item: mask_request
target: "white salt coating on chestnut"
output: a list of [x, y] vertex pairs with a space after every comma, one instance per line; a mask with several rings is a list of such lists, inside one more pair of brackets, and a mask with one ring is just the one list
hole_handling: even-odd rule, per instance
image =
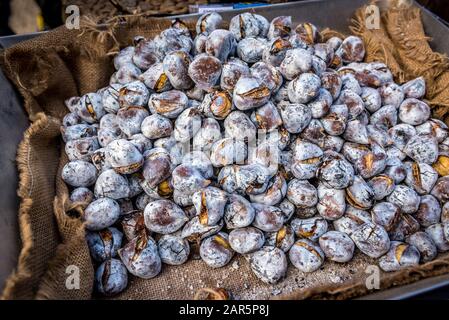
[[98, 262], [95, 288], [102, 295], [115, 295], [126, 288], [128, 272], [144, 279], [155, 277], [168, 265], [180, 265], [195, 257], [211, 268], [221, 268], [233, 263], [234, 256], [243, 255], [253, 272], [263, 283], [274, 284], [284, 279], [290, 261], [299, 272], [327, 271], [326, 260], [345, 264], [353, 259], [355, 248], [378, 263], [384, 271], [394, 271], [436, 259], [439, 252], [449, 251], [449, 132], [446, 123], [432, 118], [430, 106], [425, 102], [426, 84], [422, 76], [401, 85], [395, 83], [389, 67], [381, 62], [365, 62], [365, 46], [361, 38], [354, 36], [323, 40], [317, 27], [307, 21], [293, 26], [291, 16], [279, 16], [269, 21], [259, 14], [245, 12], [232, 18], [227, 31], [220, 13], [205, 13], [197, 20], [195, 36], [179, 18], [153, 38], [134, 37], [134, 45], [123, 48], [112, 61], [115, 70], [106, 87], [66, 99], [67, 114], [61, 121], [61, 134], [68, 160], [61, 171], [62, 180], [69, 186], [70, 201], [81, 209], [92, 259]]

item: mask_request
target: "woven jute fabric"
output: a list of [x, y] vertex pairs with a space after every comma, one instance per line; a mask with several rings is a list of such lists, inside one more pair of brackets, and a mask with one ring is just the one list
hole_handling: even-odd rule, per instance
[[430, 38], [425, 34], [420, 15], [420, 8], [400, 3], [404, 1], [390, 1], [388, 8], [381, 11], [379, 28], [366, 28], [367, 15], [370, 11], [363, 7], [357, 10], [350, 28], [352, 32], [363, 39], [367, 48], [366, 62], [383, 61], [388, 65], [398, 83], [403, 83], [420, 76], [425, 78], [427, 90], [425, 98], [433, 110], [433, 116], [449, 123], [449, 58], [444, 54], [434, 52], [429, 45]]
[[[116, 18], [108, 27], [97, 27], [93, 21], [86, 20], [80, 30], [70, 30], [62, 27], [31, 40], [23, 42], [2, 52], [0, 63], [4, 71], [24, 98], [24, 107], [29, 115], [31, 124], [18, 148], [17, 162], [20, 175], [20, 187], [18, 191], [21, 201], [18, 216], [23, 246], [15, 272], [9, 278], [2, 294], [2, 299], [85, 299], [98, 298], [93, 294], [94, 270], [85, 239], [85, 231], [79, 215], [80, 209], [69, 201], [67, 187], [60, 177], [61, 168], [67, 161], [59, 130], [62, 117], [67, 112], [64, 102], [66, 98], [96, 90], [107, 85], [113, 70], [111, 58], [120, 48], [131, 44], [134, 36], [152, 37], [169, 26], [169, 21], [152, 19], [142, 16]], [[148, 280], [130, 277], [128, 288], [114, 299], [192, 299], [196, 290], [206, 287], [223, 287], [231, 291], [234, 296], [249, 299], [275, 297], [281, 299], [325, 298], [337, 299], [350, 298], [368, 293], [365, 283], [367, 276], [366, 267], [376, 262], [359, 253], [351, 263], [341, 265], [327, 261], [323, 268], [312, 274], [304, 274], [290, 266], [286, 279], [279, 284], [273, 286], [262, 284], [250, 270], [246, 260], [240, 257], [224, 268], [212, 270], [201, 261], [193, 260], [181, 266], [164, 266], [162, 272], [158, 277]], [[431, 53], [435, 63], [429, 63], [433, 71], [421, 70], [419, 63], [411, 66], [411, 60], [401, 56], [407, 52], [405, 45], [396, 38], [390, 37], [390, 33], [398, 35], [393, 26], [382, 25], [382, 29], [374, 32], [363, 30], [359, 12], [353, 23], [353, 32], [362, 36], [367, 44], [367, 61], [379, 60], [384, 61], [391, 67], [397, 80], [404, 81], [413, 77], [413, 71], [417, 75], [424, 74], [434, 97], [428, 97], [430, 101], [445, 101], [447, 71], [439, 63], [445, 63], [445, 57]], [[381, 273], [381, 289], [403, 284], [424, 278], [449, 272], [449, 254], [439, 256], [439, 260], [411, 269], [389, 274]], [[323, 34], [323, 39], [339, 34], [327, 29]], [[419, 12], [413, 11], [415, 20], [419, 18]], [[402, 16], [399, 11], [394, 13], [396, 19]]]

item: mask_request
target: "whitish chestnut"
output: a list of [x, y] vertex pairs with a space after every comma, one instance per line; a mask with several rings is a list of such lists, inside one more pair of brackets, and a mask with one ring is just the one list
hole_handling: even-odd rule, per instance
[[88, 123], [94, 123], [100, 120], [101, 118], [106, 112], [103, 107], [102, 102], [102, 96], [96, 93], [89, 93], [84, 95], [80, 98], [79, 103], [77, 110], [77, 115], [84, 121]]
[[315, 271], [321, 267], [324, 262], [325, 258], [325, 254], [318, 245], [311, 241], [306, 239], [300, 239], [294, 243], [289, 252], [289, 258], [292, 264], [298, 269], [303, 272], [309, 273]]
[[84, 212], [83, 218], [85, 222], [86, 229], [94, 231], [100, 230], [106, 228], [110, 226], [116, 222], [120, 215], [120, 207], [118, 203], [114, 200], [109, 198], [101, 198], [94, 201], [89, 204]]
[[193, 138], [192, 142], [194, 150], [209, 151], [213, 144], [222, 138], [221, 129], [219, 123], [213, 118], [206, 118], [202, 120], [201, 128], [197, 132]]
[[95, 184], [94, 191], [96, 197], [108, 197], [114, 199], [128, 198], [130, 190], [128, 183], [128, 181], [126, 177], [118, 173], [113, 169], [109, 169], [104, 171], [99, 175], [97, 180]]
[[156, 242], [149, 236], [145, 234], [141, 234], [130, 241], [118, 251], [118, 253], [122, 261], [130, 273], [140, 278], [147, 279], [153, 278], [159, 274], [161, 270], [161, 259], [159, 255]]
[[436, 138], [439, 143], [441, 143], [447, 138], [449, 133], [448, 128], [448, 127], [445, 123], [440, 120], [436, 119], [429, 119], [429, 120], [420, 125], [416, 127], [416, 130], [417, 134], [422, 135], [430, 135]]
[[312, 65], [312, 55], [305, 49], [298, 48], [296, 49], [292, 49], [287, 51], [285, 57], [279, 67], [279, 69], [283, 76], [288, 80], [292, 80], [301, 74], [307, 72], [311, 69]]
[[430, 236], [424, 232], [420, 231], [411, 235], [406, 238], [406, 243], [407, 243], [415, 247], [419, 251], [420, 255], [420, 262], [425, 263], [431, 261], [437, 256], [438, 252], [437, 248], [434, 242]]
[[284, 216], [282, 211], [277, 207], [254, 203], [253, 206], [255, 210], [255, 217], [252, 225], [266, 232], [274, 232], [279, 230], [283, 226], [284, 220]]
[[430, 193], [438, 178], [438, 173], [429, 165], [425, 163], [407, 162], [404, 165], [406, 172], [406, 177], [405, 182], [408, 186], [413, 188], [418, 194], [425, 194]]
[[425, 102], [412, 98], [404, 100], [401, 104], [399, 108], [399, 117], [402, 122], [407, 123], [413, 125], [419, 125], [423, 123], [429, 119], [430, 115], [430, 108]]
[[228, 239], [229, 235], [223, 232], [219, 232], [219, 233], [211, 236], [203, 240], [200, 247], [200, 255], [203, 261], [209, 266], [213, 268], [219, 268], [224, 266], [229, 263], [233, 256], [234, 252], [231, 247]]
[[85, 187], [78, 187], [73, 190], [70, 195], [70, 201], [75, 202], [83, 203], [83, 206], [86, 206], [93, 201], [94, 197], [94, 196], [93, 192], [89, 189]]
[[209, 236], [217, 233], [221, 230], [223, 226], [223, 222], [221, 221], [216, 225], [210, 226], [201, 224], [199, 220], [199, 216], [195, 216], [188, 222], [184, 226], [181, 233], [181, 237], [188, 240], [190, 242], [197, 242]]
[[158, 250], [162, 263], [170, 265], [179, 265], [183, 264], [187, 261], [190, 254], [190, 246], [187, 240], [181, 238], [181, 237], [173, 235], [164, 235], [157, 241]]
[[123, 234], [117, 229], [113, 227], [109, 227], [98, 232], [86, 232], [86, 239], [89, 249], [91, 256], [95, 261], [102, 262], [108, 259], [113, 258], [117, 255], [117, 250], [121, 247]]
[[332, 95], [326, 89], [320, 88], [319, 92], [317, 97], [307, 104], [312, 109], [312, 114], [313, 118], [320, 118], [326, 115], [330, 110], [333, 100]]
[[130, 142], [126, 140], [122, 139], [112, 141], [106, 148], [105, 151], [105, 155], [108, 162], [114, 169], [117, 172], [123, 174], [131, 174], [137, 171], [142, 167], [144, 160], [142, 155], [136, 147]]
[[250, 265], [252, 270], [259, 279], [265, 283], [270, 284], [274, 284], [281, 280], [285, 275], [287, 271], [288, 264], [287, 259], [284, 253], [281, 249], [274, 247], [263, 247], [262, 249], [250, 255]]
[[346, 234], [342, 232], [336, 231], [329, 231], [323, 235], [319, 239], [319, 244], [327, 259], [337, 262], [342, 263], [348, 262], [352, 259], [354, 252], [355, 247], [354, 243], [350, 237]]
[[215, 142], [211, 147], [210, 154], [210, 160], [215, 167], [222, 167], [233, 164], [242, 164], [247, 156], [247, 148], [246, 143], [242, 140], [237, 140], [233, 138], [225, 138]]
[[312, 119], [312, 114], [311, 109], [307, 106], [303, 104], [295, 103], [288, 103], [286, 104], [282, 104], [279, 106], [281, 115], [284, 125], [285, 129], [290, 133], [300, 133], [308, 126]]
[[349, 36], [343, 40], [341, 46], [337, 49], [336, 53], [342, 57], [343, 62], [347, 63], [356, 62], [360, 62], [364, 60], [365, 54], [365, 47], [362, 39], [358, 37], [354, 36]]
[[188, 69], [191, 62], [191, 58], [189, 54], [181, 49], [177, 51], [173, 51], [165, 55], [163, 62], [163, 68], [164, 72], [167, 76], [171, 84], [175, 89], [182, 90], [188, 89], [192, 87], [193, 83], [192, 79], [188, 76]]
[[76, 124], [66, 127], [64, 127], [64, 126], [60, 128], [62, 137], [65, 142], [67, 142], [71, 140], [74, 140], [87, 137], [93, 137], [97, 135], [97, 128], [91, 125], [85, 124]]
[[134, 81], [124, 85], [120, 88], [119, 93], [118, 101], [121, 107], [143, 107], [148, 104], [149, 95], [149, 91], [145, 84], [140, 81]]
[[311, 207], [316, 205], [318, 201], [318, 196], [316, 188], [306, 180], [292, 179], [288, 184], [287, 195], [287, 199], [291, 202], [297, 207]]
[[120, 260], [116, 259], [110, 259], [103, 262], [97, 269], [95, 273], [95, 289], [100, 293], [106, 296], [112, 296], [117, 294], [123, 291], [127, 287], [128, 281], [128, 276], [126, 268], [124, 264]]
[[224, 218], [227, 228], [230, 229], [243, 228], [249, 226], [253, 222], [255, 215], [255, 211], [250, 202], [243, 197], [239, 195], [235, 194], [231, 194], [228, 198], [228, 202], [225, 208]]
[[335, 220], [340, 218], [344, 215], [346, 207], [345, 195], [345, 191], [342, 189], [336, 189], [328, 188], [322, 184], [319, 184], [317, 189], [318, 199], [318, 203], [316, 207], [320, 216], [328, 220]]
[[207, 32], [205, 33], [210, 33], [216, 29], [218, 29], [222, 23], [223, 19], [222, 19], [221, 15], [215, 12], [209, 12], [204, 14], [199, 18], [198, 19], [196, 25], [196, 32], [198, 33]]
[[329, 92], [332, 96], [333, 100], [335, 100], [339, 97], [341, 90], [342, 84], [342, 80], [338, 73], [331, 69], [328, 69], [328, 70], [324, 72], [320, 75], [322, 87], [323, 88], [329, 91]]
[[346, 233], [346, 234], [350, 235], [362, 225], [367, 222], [371, 222], [371, 216], [368, 212], [354, 208], [350, 206], [347, 206], [344, 216], [332, 222], [335, 230]]
[[417, 211], [413, 214], [417, 221], [419, 222], [421, 226], [426, 227], [440, 222], [441, 215], [442, 209], [438, 200], [434, 196], [430, 195], [425, 195], [421, 197], [421, 201]]
[[388, 201], [399, 206], [404, 213], [413, 213], [417, 211], [420, 203], [420, 198], [418, 194], [412, 189], [406, 186], [402, 185], [397, 185], [391, 194], [387, 198]]
[[237, 41], [239, 41], [244, 38], [259, 37], [266, 37], [269, 27], [269, 23], [263, 16], [251, 13], [246, 12], [235, 16], [230, 20], [229, 29], [235, 37]]
[[257, 195], [249, 195], [252, 202], [268, 205], [275, 205], [281, 202], [285, 196], [287, 191], [287, 184], [282, 174], [278, 173], [271, 179], [265, 192]]
[[321, 182], [326, 186], [330, 188], [341, 189], [347, 188], [353, 180], [354, 176], [354, 170], [350, 163], [340, 154], [333, 152], [328, 151], [324, 153], [323, 162], [321, 166], [318, 170], [317, 175]]
[[391, 231], [389, 231], [389, 236], [391, 240], [402, 241], [404, 241], [406, 237], [420, 230], [420, 225], [418, 221], [409, 214], [406, 214], [402, 213], [398, 221]]
[[412, 245], [396, 241], [392, 241], [391, 246], [388, 252], [385, 256], [381, 257], [379, 261], [379, 265], [381, 269], [388, 272], [395, 271], [406, 268], [416, 266], [419, 264], [420, 254], [417, 248]]
[[401, 217], [400, 213], [400, 208], [396, 205], [392, 203], [388, 202], [380, 202], [375, 204], [371, 211], [372, 221], [376, 224], [384, 227], [386, 231], [390, 231], [394, 229]]
[[406, 98], [411, 98], [420, 99], [425, 95], [426, 89], [426, 85], [424, 77], [419, 77], [417, 78], [409, 81], [402, 85], [402, 89], [404, 93]]
[[233, 101], [236, 107], [241, 110], [248, 110], [257, 107], [261, 106], [267, 103], [269, 99], [271, 94], [269, 88], [262, 83], [262, 81], [257, 78], [253, 77], [242, 77], [237, 81], [233, 93]]
[[359, 249], [365, 254], [373, 258], [378, 258], [387, 253], [390, 247], [390, 240], [388, 234], [382, 226], [369, 222], [362, 225], [351, 234], [351, 238]]
[[302, 23], [297, 25], [295, 29], [296, 34], [298, 34], [303, 41], [308, 45], [312, 45], [320, 40], [320, 35], [319, 31], [316, 26], [311, 23], [305, 22], [307, 23]]
[[291, 221], [291, 226], [294, 232], [298, 238], [304, 238], [308, 239], [312, 241], [317, 241], [323, 234], [327, 232], [328, 228], [328, 223], [324, 218], [318, 217], [313, 217], [306, 219], [300, 219], [296, 218]]
[[148, 105], [149, 109], [153, 114], [156, 113], [164, 116], [170, 119], [176, 119], [183, 110], [187, 108], [188, 103], [188, 99], [186, 95], [181, 91], [175, 90], [171, 90], [157, 94], [152, 94], [149, 100]]
[[141, 125], [144, 119], [149, 116], [148, 112], [144, 107], [136, 106], [129, 106], [131, 107], [121, 108], [117, 113], [117, 120], [120, 130], [128, 137], [130, 137], [141, 132]]
[[157, 93], [160, 93], [172, 89], [172, 86], [166, 74], [164, 73], [163, 64], [162, 62], [157, 62], [147, 69], [144, 73], [139, 76], [140, 80], [150, 89]]
[[62, 170], [61, 176], [64, 181], [71, 186], [76, 187], [86, 187], [90, 186], [94, 184], [97, 177], [97, 171], [94, 165], [88, 162], [80, 160], [76, 160], [67, 163]]
[[235, 58], [230, 58], [227, 62], [223, 64], [221, 76], [220, 81], [220, 87], [225, 90], [232, 92], [238, 80], [243, 76], [250, 76], [250, 70], [247, 64], [239, 59]]
[[404, 99], [404, 94], [402, 89], [402, 87], [393, 82], [388, 83], [382, 86], [378, 89], [382, 99], [382, 105], [392, 105], [396, 107], [397, 108], [400, 106]]
[[198, 131], [201, 127], [201, 123], [202, 121], [200, 111], [197, 109], [192, 107], [184, 110], [181, 113], [175, 121], [174, 128], [174, 137], [177, 141], [182, 142], [186, 142], [190, 140]]
[[380, 109], [382, 105], [382, 99], [380, 94], [379, 91], [374, 88], [368, 87], [362, 87], [362, 92], [360, 96], [362, 99], [364, 103], [365, 108], [370, 112], [373, 113]]
[[437, 140], [433, 137], [428, 135], [416, 135], [411, 137], [408, 142], [403, 151], [412, 159], [419, 163], [433, 164], [437, 161], [439, 153]]
[[220, 60], [212, 56], [205, 54], [201, 54], [196, 56], [190, 64], [188, 68], [188, 74], [195, 83], [197, 87], [207, 91], [212, 89], [216, 84], [219, 81], [222, 69]]
[[227, 30], [221, 29], [216, 29], [209, 34], [205, 44], [205, 52], [208, 54], [217, 58], [223, 62], [227, 60], [228, 56], [235, 51], [236, 44], [236, 40], [232, 32]]
[[373, 192], [373, 195], [374, 199], [378, 201], [383, 199], [393, 192], [395, 186], [395, 182], [393, 178], [385, 174], [381, 174], [370, 179], [368, 182]]
[[446, 223], [438, 223], [426, 228], [425, 231], [432, 239], [437, 247], [438, 251], [440, 252], [444, 252], [449, 251], [449, 223], [445, 222]]
[[268, 233], [266, 233], [266, 240], [265, 245], [267, 246], [271, 246], [279, 248], [284, 252], [288, 252], [292, 245], [294, 244], [295, 240], [295, 235], [291, 227], [287, 225], [284, 225], [281, 229], [276, 232]]
[[287, 37], [290, 35], [292, 24], [292, 20], [291, 16], [280, 16], [273, 19], [270, 24], [267, 36], [269, 40], [279, 37]]
[[288, 92], [289, 100], [294, 103], [308, 103], [313, 99], [319, 94], [319, 90], [321, 86], [321, 81], [319, 77], [312, 73], [302, 73], [296, 78], [291, 81], [288, 86]]
[[445, 176], [438, 179], [434, 187], [431, 192], [431, 194], [437, 198], [441, 203], [445, 203], [449, 201], [449, 176]]

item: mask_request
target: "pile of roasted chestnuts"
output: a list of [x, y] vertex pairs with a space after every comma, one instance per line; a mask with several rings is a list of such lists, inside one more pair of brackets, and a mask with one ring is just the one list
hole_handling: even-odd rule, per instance
[[383, 271], [393, 271], [430, 261], [449, 248], [449, 149], [448, 127], [442, 122], [431, 118], [430, 107], [422, 100], [426, 89], [424, 78], [418, 78], [401, 85], [395, 83], [391, 73], [384, 63], [364, 63], [365, 50], [363, 41], [354, 35], [343, 39], [333, 37], [323, 42], [316, 26], [306, 22], [293, 27], [291, 16], [281, 16], [269, 21], [257, 14], [243, 13], [231, 19], [228, 30], [222, 28], [222, 17], [216, 13], [207, 13], [197, 20], [195, 37], [180, 19], [153, 39], [135, 37], [133, 46], [125, 47], [114, 59], [115, 71], [108, 87], [65, 101], [70, 112], [64, 117], [61, 130], [69, 162], [62, 169], [62, 178], [71, 188], [70, 201], [80, 204], [87, 234], [87, 242], [96, 266], [96, 290], [103, 295], [117, 294], [127, 286], [128, 274], [147, 279], [157, 276], [165, 264], [180, 265], [191, 259], [202, 259], [211, 269], [226, 266], [237, 253], [246, 258], [256, 276], [265, 283], [275, 284], [285, 276], [289, 263], [303, 272], [312, 272], [321, 267], [326, 259], [339, 263], [350, 262], [356, 250], [377, 260]]

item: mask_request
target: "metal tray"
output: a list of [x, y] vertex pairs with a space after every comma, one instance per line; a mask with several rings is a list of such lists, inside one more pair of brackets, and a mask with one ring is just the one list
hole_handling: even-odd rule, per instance
[[[28, 119], [22, 107], [21, 98], [0, 70], [0, 146], [2, 150], [0, 154], [0, 180], [3, 185], [0, 194], [0, 202], [2, 206], [2, 212], [0, 218], [0, 255], [2, 262], [0, 266], [0, 291], [2, 290], [5, 280], [16, 265], [21, 246], [20, 242], [17, 215], [19, 200], [16, 194], [18, 182], [18, 175], [15, 163], [16, 149], [28, 124]], [[262, 14], [269, 19], [282, 15], [291, 15], [294, 23], [309, 21], [322, 28], [329, 27], [344, 32], [348, 32], [348, 26], [355, 9], [367, 3], [369, 0], [313, 0], [273, 5], [250, 9], [250, 11]], [[365, 296], [360, 299], [396, 299], [419, 298], [449, 298], [449, 274], [419, 281], [412, 284], [378, 292]], [[449, 29], [446, 23], [426, 9], [422, 7], [422, 18], [426, 33], [432, 38], [431, 47], [435, 50], [449, 55], [449, 43], [447, 39]], [[39, 33], [25, 35], [11, 36], [0, 38], [0, 47], [5, 48], [39, 35]], [[234, 15], [249, 9], [219, 12], [225, 19], [229, 19]], [[186, 19], [196, 19], [198, 14], [177, 15], [176, 17]]]

